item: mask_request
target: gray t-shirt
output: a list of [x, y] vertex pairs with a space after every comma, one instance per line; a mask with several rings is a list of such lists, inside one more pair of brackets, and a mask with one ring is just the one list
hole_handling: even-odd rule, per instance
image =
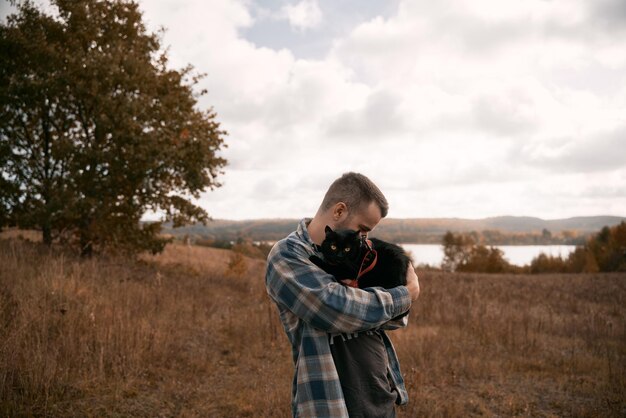
[[397, 391], [392, 386], [392, 381], [388, 374], [388, 363], [386, 349], [379, 331], [368, 331], [355, 334], [334, 334], [329, 336], [331, 350], [340, 381], [350, 418], [390, 418], [395, 417], [395, 405], [398, 395]]

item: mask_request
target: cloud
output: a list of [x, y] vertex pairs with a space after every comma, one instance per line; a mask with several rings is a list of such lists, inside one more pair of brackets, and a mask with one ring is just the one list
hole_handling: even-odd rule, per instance
[[565, 171], [582, 173], [599, 172], [607, 172], [626, 168], [626, 123], [612, 129], [595, 133], [592, 137], [563, 139], [547, 146], [543, 143], [534, 143], [522, 148], [521, 157], [532, 165], [559, 172]]
[[621, 0], [596, 0], [588, 4], [591, 10], [590, 16], [590, 20], [596, 22], [600, 30], [606, 30], [615, 33], [624, 33], [626, 30], [626, 4]]
[[297, 30], [303, 31], [317, 27], [321, 24], [323, 15], [317, 0], [303, 0], [294, 5], [288, 4], [283, 7], [281, 11], [292, 27]]
[[390, 135], [406, 130], [406, 124], [404, 118], [399, 109], [402, 98], [393, 92], [388, 90], [381, 89], [379, 90], [370, 92], [364, 102], [359, 108], [342, 111], [328, 119], [325, 134], [331, 138], [338, 136], [344, 137], [351, 137], [357, 141], [361, 140], [365, 137], [378, 137]]
[[211, 215], [234, 219], [264, 217], [299, 217], [313, 214], [330, 182], [345, 171], [361, 171], [375, 180], [387, 194], [392, 206], [390, 216], [483, 216], [516, 214], [558, 217], [619, 211], [626, 174], [623, 111], [626, 107], [626, 44], [623, 2], [615, 0], [554, 2], [532, 0], [525, 2], [495, 0], [420, 2], [401, 0], [396, 2], [308, 0], [296, 1], [213, 0], [165, 1], [144, 0], [140, 3], [152, 28], [162, 25], [168, 28], [164, 38], [174, 67], [191, 63], [208, 76], [201, 85], [209, 90], [200, 106], [213, 106], [224, 129], [229, 130], [228, 148], [222, 152], [229, 161], [222, 187], [200, 199]]
[[554, 217], [604, 213], [624, 214], [626, 174], [626, 130], [624, 120], [626, 102], [626, 9], [622, 0], [570, 1], [443, 0], [436, 2], [357, 0], [258, 1], [254, 0], [140, 0], [140, 6], [151, 31], [165, 25], [164, 45], [169, 47], [170, 62], [177, 69], [190, 63], [207, 76], [200, 85], [210, 93], [201, 99], [200, 107], [213, 107], [229, 135], [223, 155], [229, 160], [222, 188], [204, 195], [199, 201], [213, 216], [234, 219], [262, 217], [299, 217], [313, 214], [329, 184], [344, 172], [354, 170], [368, 174], [388, 195], [392, 216], [484, 216], [514, 214]]

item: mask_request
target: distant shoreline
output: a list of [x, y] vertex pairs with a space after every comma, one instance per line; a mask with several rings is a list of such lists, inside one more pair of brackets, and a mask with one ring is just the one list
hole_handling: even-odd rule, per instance
[[[517, 266], [529, 265], [535, 257], [542, 253], [554, 256], [560, 255], [565, 258], [576, 248], [576, 245], [561, 244], [553, 245], [539, 244], [541, 245], [492, 245], [503, 251], [505, 259], [510, 263]], [[425, 264], [435, 267], [439, 267], [444, 257], [443, 246], [439, 244], [422, 244], [400, 244], [405, 250], [411, 252], [417, 264]]]
[[[595, 216], [548, 220], [532, 217], [501, 216], [476, 220], [456, 218], [436, 218], [384, 219], [370, 235], [389, 241], [398, 243], [439, 244], [444, 234], [448, 232], [473, 234], [477, 242], [486, 245], [583, 245], [586, 239], [606, 226], [610, 227], [626, 221], [626, 217], [612, 216]], [[164, 224], [163, 232], [176, 237], [220, 241], [250, 240], [255, 241], [278, 241], [296, 229], [299, 219], [272, 219], [235, 221], [214, 219], [206, 225], [197, 224], [173, 229], [170, 224]]]

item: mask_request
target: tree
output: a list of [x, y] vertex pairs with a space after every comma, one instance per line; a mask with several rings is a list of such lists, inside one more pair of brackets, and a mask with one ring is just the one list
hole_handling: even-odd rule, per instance
[[487, 247], [483, 245], [474, 245], [471, 250], [468, 258], [462, 263], [457, 266], [457, 271], [472, 272], [499, 273], [504, 273], [510, 271], [511, 267], [504, 257], [503, 251], [495, 247]]
[[596, 259], [592, 252], [585, 246], [577, 246], [575, 250], [570, 253], [565, 263], [567, 272], [582, 273], [594, 273], [599, 271]]
[[79, 244], [82, 254], [90, 254], [94, 249], [106, 247], [158, 251], [164, 247], [164, 240], [158, 238], [161, 223], [141, 224], [141, 216], [148, 210], [163, 211], [163, 221], [173, 221], [174, 226], [209, 219], [206, 211], [190, 202], [204, 190], [221, 186], [217, 177], [227, 162], [218, 155], [226, 132], [221, 129], [213, 110], [198, 110], [196, 100], [207, 91], [193, 92], [200, 79], [191, 66], [178, 70], [169, 69], [166, 53], [161, 50], [159, 37], [146, 31], [138, 5], [131, 0], [51, 0], [58, 13], [47, 15], [28, 1], [19, 3], [17, 13], [0, 26], [0, 181], [9, 183], [0, 194], [0, 212], [5, 206], [4, 223], [11, 222], [21, 227], [41, 229], [46, 245], [57, 239], [68, 239]]
[[[10, 199], [15, 193], [14, 185], [5, 174], [4, 172], [0, 172], [0, 231], [9, 221], [9, 213], [11, 205]], [[0, 142], [0, 167], [3, 167], [7, 164], [11, 151], [7, 143]]]
[[460, 234], [456, 235], [449, 231], [447, 231], [442, 240], [442, 242], [444, 253], [444, 258], [442, 262], [442, 269], [449, 271], [455, 271], [459, 266], [467, 263], [470, 257], [472, 250], [476, 244], [474, 239], [470, 235]]
[[518, 269], [508, 263], [504, 256], [503, 251], [493, 246], [487, 247], [481, 244], [476, 244], [476, 235], [460, 233], [455, 234], [449, 231], [444, 236], [442, 242], [444, 249], [444, 259], [442, 263], [442, 269], [449, 271], [500, 273], [517, 271]]
[[626, 222], [622, 221], [620, 224], [609, 228], [608, 226], [603, 227], [600, 232], [587, 241], [586, 249], [594, 255], [599, 271], [607, 272], [614, 271], [626, 271]]
[[537, 256], [538, 257], [533, 258], [530, 264], [530, 272], [534, 274], [549, 273], [568, 272], [568, 266], [567, 262], [563, 260], [562, 256], [556, 256], [548, 255], [542, 252]]
[[621, 222], [620, 224], [612, 227], [605, 226], [596, 234], [588, 239], [586, 243], [582, 246], [577, 246], [575, 250], [569, 254], [568, 258], [564, 260], [560, 257], [553, 257], [542, 254], [532, 260], [530, 267], [531, 273], [557, 272], [590, 273], [603, 272], [626, 271], [626, 222]]

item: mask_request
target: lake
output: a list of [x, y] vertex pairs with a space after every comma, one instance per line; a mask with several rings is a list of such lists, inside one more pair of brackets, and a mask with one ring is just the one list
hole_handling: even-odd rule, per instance
[[[504, 257], [512, 264], [520, 266], [528, 264], [542, 252], [549, 255], [566, 257], [575, 250], [576, 246], [572, 245], [497, 245], [493, 247], [498, 248], [504, 252]], [[442, 246], [437, 244], [400, 244], [404, 249], [412, 253], [415, 264], [428, 264], [439, 267], [444, 257]]]

